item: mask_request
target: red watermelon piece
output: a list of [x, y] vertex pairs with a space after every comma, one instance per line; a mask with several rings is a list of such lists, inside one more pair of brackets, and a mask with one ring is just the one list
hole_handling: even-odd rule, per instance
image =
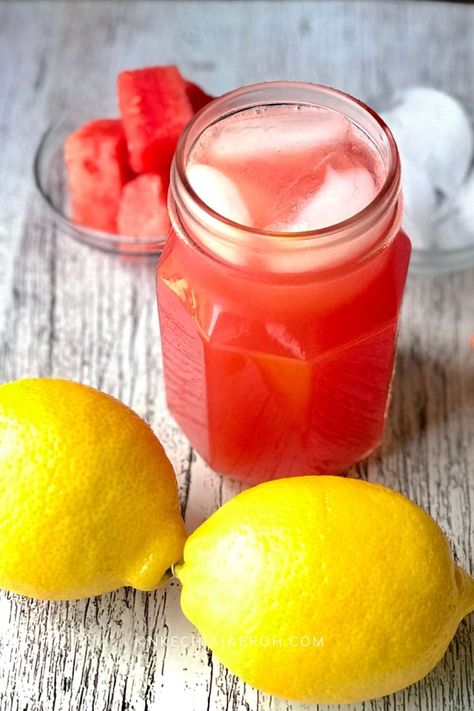
[[132, 174], [128, 165], [128, 156], [125, 135], [120, 121], [111, 119], [98, 119], [85, 124], [70, 135], [65, 142], [65, 157], [71, 201], [72, 218], [79, 224], [92, 228], [110, 232], [117, 232], [117, 214], [123, 186]]
[[194, 112], [188, 96], [186, 83], [176, 66], [158, 66], [129, 71], [125, 71], [118, 75], [118, 93], [119, 105], [127, 141], [131, 166], [136, 173], [150, 172], [160, 172], [169, 169], [179, 136]]
[[167, 208], [167, 194], [168, 180], [159, 175], [150, 173], [140, 175], [132, 180], [124, 187], [118, 214], [118, 227], [120, 234], [138, 237], [153, 237], [166, 236], [170, 226]]
[[186, 81], [186, 90], [188, 98], [194, 111], [197, 112], [211, 101], [215, 98], [207, 94], [201, 87], [194, 83], [190, 81]]

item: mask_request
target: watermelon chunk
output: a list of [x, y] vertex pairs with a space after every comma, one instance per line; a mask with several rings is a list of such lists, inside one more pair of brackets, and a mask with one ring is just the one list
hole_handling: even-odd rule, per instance
[[169, 169], [179, 136], [193, 114], [193, 108], [188, 97], [186, 83], [176, 66], [160, 66], [122, 72], [118, 77], [118, 93], [119, 105], [127, 141], [131, 166], [136, 173], [159, 172]]
[[132, 180], [124, 187], [118, 215], [118, 227], [120, 234], [139, 237], [153, 237], [166, 236], [170, 226], [167, 208], [167, 195], [168, 179], [156, 174], [141, 174]]
[[192, 107], [194, 112], [197, 112], [215, 98], [207, 94], [201, 87], [194, 83], [190, 81], [186, 81], [186, 89], [187, 95]]
[[112, 232], [117, 232], [117, 214], [123, 186], [132, 174], [128, 165], [128, 156], [125, 135], [120, 121], [111, 119], [98, 119], [85, 124], [70, 135], [65, 142], [65, 157], [71, 201], [72, 218], [76, 222], [87, 227]]

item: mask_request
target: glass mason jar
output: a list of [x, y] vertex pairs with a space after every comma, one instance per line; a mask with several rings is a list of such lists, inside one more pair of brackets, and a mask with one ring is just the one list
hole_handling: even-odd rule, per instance
[[[215, 471], [252, 483], [285, 476], [339, 473], [371, 452], [381, 441], [393, 372], [398, 319], [410, 253], [410, 242], [401, 227], [400, 163], [396, 146], [387, 125], [368, 107], [348, 95], [323, 86], [288, 82], [272, 82], [244, 87], [214, 100], [193, 118], [180, 139], [172, 167], [169, 204], [172, 229], [158, 266], [157, 287], [167, 401], [170, 411], [195, 448]], [[381, 190], [367, 207], [346, 221], [310, 232], [272, 233], [238, 224], [214, 212], [192, 189], [186, 174], [189, 152], [206, 127], [249, 107], [289, 104], [327, 107], [343, 114], [369, 137], [382, 159], [387, 173]]]

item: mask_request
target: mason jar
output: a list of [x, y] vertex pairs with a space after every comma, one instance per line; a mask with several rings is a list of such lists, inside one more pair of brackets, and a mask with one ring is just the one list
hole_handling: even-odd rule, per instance
[[[172, 228], [158, 266], [157, 287], [166, 393], [169, 410], [199, 454], [219, 473], [252, 483], [285, 476], [340, 473], [370, 453], [380, 443], [386, 417], [394, 366], [398, 320], [410, 254], [410, 241], [401, 229], [400, 158], [390, 130], [375, 112], [353, 97], [328, 87], [304, 83], [272, 82], [243, 87], [212, 101], [194, 117], [180, 138], [171, 173], [169, 208]], [[187, 175], [189, 154], [206, 129], [252, 107], [281, 106], [325, 107], [342, 114], [369, 139], [384, 165], [384, 181], [374, 199], [357, 214], [324, 228], [288, 234], [249, 227], [218, 214], [193, 190]]]

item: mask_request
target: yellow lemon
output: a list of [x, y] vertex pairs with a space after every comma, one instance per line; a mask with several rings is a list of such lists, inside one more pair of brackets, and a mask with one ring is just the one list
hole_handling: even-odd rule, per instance
[[25, 379], [0, 386], [0, 587], [32, 597], [48, 599], [70, 599], [100, 594], [127, 584], [148, 591], [161, 583], [170, 565], [181, 555], [186, 535], [180, 514], [176, 480], [170, 463], [161, 445], [149, 426], [130, 409], [112, 397], [84, 385], [55, 379]]
[[184, 548], [184, 563], [176, 566], [176, 573], [182, 583], [182, 608], [187, 617], [194, 623], [218, 658], [242, 679], [268, 693], [295, 700], [328, 703], [354, 702], [381, 696], [404, 687], [426, 675], [441, 658], [461, 619], [474, 607], [474, 581], [454, 563], [444, 533], [426, 512], [403, 496], [379, 485], [338, 477], [322, 476], [275, 480], [247, 490], [223, 506], [190, 536]]

